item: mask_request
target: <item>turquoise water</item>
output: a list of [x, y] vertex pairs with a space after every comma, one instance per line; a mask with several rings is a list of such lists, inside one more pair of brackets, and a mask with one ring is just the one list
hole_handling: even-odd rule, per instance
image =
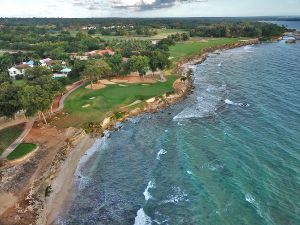
[[300, 225], [300, 44], [288, 45], [283, 42], [251, 46], [225, 51], [220, 54], [211, 54], [208, 60], [194, 68], [194, 92], [183, 101], [167, 109], [155, 114], [145, 114], [121, 124], [119, 131], [109, 133], [95, 144], [82, 159], [76, 175], [76, 195], [68, 211], [57, 219], [58, 224], [74, 224], [145, 225], [149, 224], [180, 225], [265, 225]]

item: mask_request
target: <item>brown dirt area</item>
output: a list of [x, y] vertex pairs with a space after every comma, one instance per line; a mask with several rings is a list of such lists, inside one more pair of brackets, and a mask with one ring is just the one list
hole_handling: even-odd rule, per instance
[[[30, 195], [33, 183], [38, 183], [40, 178], [48, 171], [56, 155], [64, 144], [68, 137], [66, 133], [58, 130], [52, 127], [39, 128], [35, 126], [30, 132], [25, 139], [25, 141], [37, 144], [39, 148], [33, 155], [18, 164], [6, 162], [4, 166], [0, 167], [0, 224], [7, 225], [23, 225], [32, 223], [37, 215], [34, 204], [34, 196]], [[44, 195], [42, 191], [41, 195]]]

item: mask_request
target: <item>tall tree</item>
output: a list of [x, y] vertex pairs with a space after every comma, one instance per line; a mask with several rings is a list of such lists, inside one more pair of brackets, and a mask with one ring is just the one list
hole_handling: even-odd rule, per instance
[[132, 56], [129, 61], [129, 63], [131, 71], [138, 71], [140, 76], [144, 76], [147, 72], [149, 69], [149, 63], [150, 61], [148, 57], [146, 56]]
[[12, 83], [6, 82], [5, 82], [0, 85], [0, 116], [13, 117], [16, 113], [22, 109], [21, 94], [21, 87], [18, 86]]
[[25, 74], [25, 78], [29, 80], [33, 80], [38, 78], [44, 75], [49, 76], [53, 73], [52, 72], [49, 68], [40, 66], [36, 67], [34, 67], [26, 69]]
[[42, 87], [38, 85], [32, 86], [26, 85], [23, 89], [21, 98], [22, 104], [24, 108], [26, 117], [27, 116], [33, 116], [37, 113], [40, 112], [42, 115], [45, 123], [47, 124], [46, 118], [45, 117], [43, 111], [48, 110], [52, 103], [52, 95], [49, 91], [42, 89]]
[[91, 88], [93, 88], [93, 81], [109, 75], [111, 74], [111, 68], [105, 61], [101, 60], [95, 60], [97, 61], [93, 61], [87, 64], [84, 70], [81, 75], [83, 78], [89, 80], [91, 83]]
[[117, 75], [121, 73], [120, 72], [122, 68], [122, 60], [123, 62], [122, 55], [118, 53], [116, 54], [115, 54], [106, 58], [107, 63], [109, 64], [112, 70], [113, 75]]
[[166, 52], [157, 50], [152, 52], [149, 55], [150, 60], [149, 64], [150, 68], [153, 73], [158, 69], [163, 70], [170, 66], [169, 54]]

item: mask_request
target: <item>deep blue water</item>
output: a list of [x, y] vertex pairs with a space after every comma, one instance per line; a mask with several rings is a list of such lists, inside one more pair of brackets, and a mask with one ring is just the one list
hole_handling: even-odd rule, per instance
[[297, 29], [295, 30], [300, 31], [300, 22], [298, 21], [271, 21], [269, 22], [277, 24], [281, 26], [282, 25], [288, 27], [286, 28]]
[[62, 224], [103, 224], [142, 225], [146, 224], [205, 225], [293, 225], [300, 224], [300, 44], [288, 45], [283, 42], [251, 46], [225, 51], [219, 55], [211, 54], [207, 61], [195, 67], [194, 76], [195, 92], [178, 104], [155, 114], [146, 114], [123, 123], [121, 129], [98, 141], [82, 159], [81, 165], [77, 170], [76, 196], [66, 214], [57, 219]]

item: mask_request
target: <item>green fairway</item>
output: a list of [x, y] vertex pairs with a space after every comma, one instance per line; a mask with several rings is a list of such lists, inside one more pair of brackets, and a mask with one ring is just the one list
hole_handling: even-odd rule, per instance
[[88, 122], [99, 122], [103, 120], [108, 113], [113, 112], [120, 112], [120, 106], [125, 106], [130, 104], [137, 100], [144, 100], [148, 99], [152, 97], [159, 96], [167, 92], [171, 92], [173, 83], [176, 79], [176, 76], [168, 76], [168, 80], [165, 82], [160, 82], [153, 84], [146, 85], [138, 84], [124, 84], [127, 86], [113, 85], [108, 85], [106, 88], [98, 90], [92, 90], [82, 87], [70, 95], [67, 99], [65, 103], [65, 111], [70, 115], [65, 118], [61, 120], [54, 122], [57, 126], [63, 127], [67, 127], [72, 126], [79, 127]]
[[11, 144], [20, 136], [24, 129], [25, 124], [20, 124], [22, 125], [18, 125], [6, 128], [0, 131], [0, 156], [4, 150]]
[[16, 149], [8, 155], [7, 159], [9, 160], [13, 160], [18, 159], [26, 155], [36, 149], [37, 146], [35, 144], [27, 143], [20, 143], [22, 144], [18, 145]]
[[191, 39], [190, 41], [177, 43], [173, 46], [170, 47], [170, 56], [172, 57], [172, 61], [175, 62], [183, 58], [194, 55], [195, 54], [201, 53], [202, 50], [209, 47], [221, 46], [222, 45], [234, 43], [242, 39], [240, 38], [212, 38], [214, 39], [209, 39], [201, 41], [199, 40], [195, 40]]
[[158, 33], [156, 35], [152, 36], [140, 36], [136, 35], [128, 36], [120, 36], [108, 35], [104, 35], [96, 34], [92, 36], [96, 37], [100, 37], [104, 40], [109, 41], [116, 39], [121, 40], [130, 40], [134, 39], [145, 40], [160, 40], [172, 34], [180, 33], [184, 33], [186, 31], [179, 29], [156, 29], [154, 30]]

